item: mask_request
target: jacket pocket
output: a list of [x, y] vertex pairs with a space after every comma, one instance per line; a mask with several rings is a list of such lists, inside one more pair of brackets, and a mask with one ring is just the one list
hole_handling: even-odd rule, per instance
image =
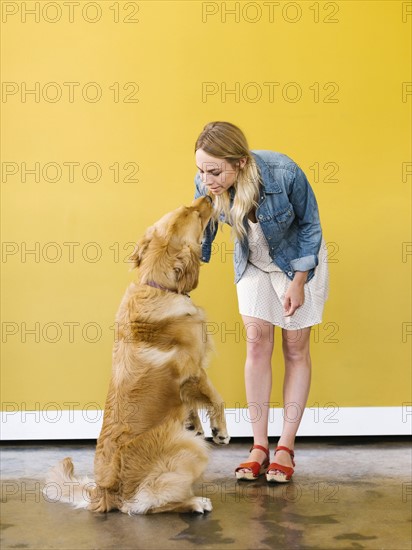
[[281, 229], [284, 229], [290, 226], [291, 223], [295, 217], [294, 211], [292, 205], [288, 205], [287, 209], [281, 211], [274, 214], [274, 217], [278, 225]]

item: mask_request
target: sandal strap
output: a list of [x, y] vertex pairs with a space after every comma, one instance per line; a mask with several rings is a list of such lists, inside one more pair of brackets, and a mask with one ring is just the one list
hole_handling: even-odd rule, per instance
[[258, 476], [262, 468], [266, 468], [267, 467], [267, 463], [261, 464], [259, 462], [255, 461], [254, 462], [250, 462], [242, 463], [236, 468], [235, 472], [236, 472], [243, 469], [250, 469], [255, 478]]
[[250, 452], [254, 449], [258, 449], [264, 452], [265, 453], [268, 460], [269, 462], [270, 454], [269, 449], [266, 448], [260, 445], [254, 445], [250, 448], [249, 452]]
[[267, 468], [270, 461], [270, 455], [269, 450], [264, 447], [260, 445], [253, 445], [250, 449], [250, 453], [254, 449], [258, 449], [265, 452], [266, 456], [262, 464], [257, 461], [248, 462], [242, 463], [236, 468], [235, 472], [236, 472], [242, 469], [250, 469], [252, 472], [254, 477], [258, 477], [260, 472], [262, 468]]
[[294, 457], [294, 451], [290, 449], [285, 446], [277, 446], [275, 450], [275, 455], [278, 450], [283, 450], [289, 453], [292, 458]]
[[288, 476], [292, 476], [294, 472], [294, 469], [290, 467], [284, 466], [274, 462], [269, 465], [268, 469], [267, 471], [270, 476], [270, 472], [276, 470], [281, 472]]
[[252, 470], [258, 468], [259, 470], [262, 465], [259, 462], [255, 461], [252, 462], [246, 462], [242, 463], [237, 467], [235, 471], [237, 471], [241, 469], [250, 469]]
[[292, 462], [293, 466], [295, 466], [294, 457], [294, 451], [290, 449], [285, 446], [277, 446], [274, 453], [275, 455], [278, 450], [283, 450], [287, 452], [288, 452], [291, 457]]

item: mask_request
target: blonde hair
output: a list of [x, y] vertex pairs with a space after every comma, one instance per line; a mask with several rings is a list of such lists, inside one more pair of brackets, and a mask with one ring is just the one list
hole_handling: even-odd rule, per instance
[[231, 209], [230, 206], [230, 189], [218, 196], [212, 196], [214, 209], [211, 223], [215, 224], [220, 221], [223, 213], [225, 221], [231, 225], [232, 236], [240, 240], [247, 235], [244, 225], [244, 219], [252, 208], [258, 206], [257, 200], [259, 195], [260, 175], [255, 161], [250, 151], [245, 135], [238, 127], [228, 122], [215, 121], [207, 124], [202, 131], [195, 144], [195, 152], [200, 148], [210, 156], [225, 160], [235, 169], [241, 158], [246, 158], [245, 166], [239, 169], [238, 177], [233, 186], [235, 192]]

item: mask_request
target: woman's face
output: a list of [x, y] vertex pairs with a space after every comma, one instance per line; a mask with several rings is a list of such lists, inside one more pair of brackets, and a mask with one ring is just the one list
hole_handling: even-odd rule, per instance
[[234, 167], [226, 160], [210, 156], [203, 149], [198, 149], [195, 154], [197, 167], [202, 181], [206, 186], [209, 191], [215, 195], [220, 195], [230, 188], [236, 181], [239, 168], [244, 166], [246, 162], [246, 158], [240, 160], [238, 166]]

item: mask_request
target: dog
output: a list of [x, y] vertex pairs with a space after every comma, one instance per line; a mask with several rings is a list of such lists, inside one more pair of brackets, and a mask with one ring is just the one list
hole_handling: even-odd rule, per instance
[[105, 406], [102, 428], [97, 442], [94, 463], [94, 482], [86, 478], [76, 480], [72, 459], [66, 458], [50, 471], [45, 484], [58, 484], [60, 491], [59, 500], [96, 512], [106, 512], [117, 509], [129, 515], [166, 512], [203, 512], [213, 510], [210, 499], [193, 495], [193, 485], [207, 467], [209, 443], [196, 435], [203, 432], [196, 407], [205, 407], [209, 414], [214, 443], [227, 444], [230, 439], [227, 433], [222, 399], [209, 380], [205, 370], [213, 344], [204, 329], [206, 320], [204, 311], [193, 303], [188, 293], [198, 286], [202, 236], [212, 213], [211, 199], [206, 196], [194, 200], [190, 207], [183, 206], [167, 214], [149, 228], [137, 245], [130, 259], [137, 272], [137, 280], [128, 286], [116, 316], [117, 333], [113, 347], [111, 380]]

